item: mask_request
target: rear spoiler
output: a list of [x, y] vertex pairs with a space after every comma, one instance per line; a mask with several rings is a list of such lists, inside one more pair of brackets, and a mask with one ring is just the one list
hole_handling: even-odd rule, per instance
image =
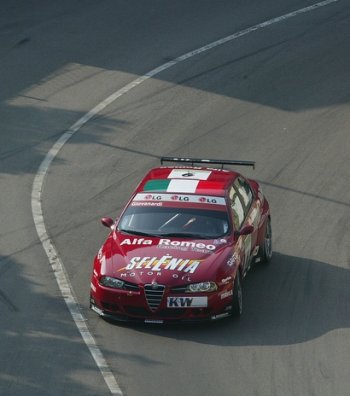
[[253, 167], [254, 170], [255, 168], [255, 162], [253, 161], [230, 160], [208, 159], [190, 158], [168, 157], [162, 157], [161, 156], [160, 161], [162, 165], [165, 162], [172, 162], [189, 163], [193, 166], [195, 164], [217, 164], [221, 165], [221, 169], [223, 169], [224, 165], [234, 165], [249, 166]]

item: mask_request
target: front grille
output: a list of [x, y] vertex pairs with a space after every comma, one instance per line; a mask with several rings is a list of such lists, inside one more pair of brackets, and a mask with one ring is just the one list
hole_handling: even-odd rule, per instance
[[148, 304], [149, 307], [153, 312], [157, 310], [162, 300], [165, 288], [165, 286], [164, 285], [152, 284], [146, 284], [144, 287], [145, 294], [146, 300]]

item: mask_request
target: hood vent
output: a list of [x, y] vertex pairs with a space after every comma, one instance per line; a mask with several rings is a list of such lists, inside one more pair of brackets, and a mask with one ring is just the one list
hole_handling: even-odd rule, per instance
[[152, 312], [156, 311], [160, 305], [164, 294], [165, 287], [164, 285], [152, 284], [146, 284], [144, 287], [146, 300], [147, 300], [148, 305]]

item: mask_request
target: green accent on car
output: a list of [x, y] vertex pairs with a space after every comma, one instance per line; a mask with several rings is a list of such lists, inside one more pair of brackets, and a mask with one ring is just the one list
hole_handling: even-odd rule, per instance
[[144, 191], [167, 191], [167, 187], [168, 187], [171, 180], [167, 179], [162, 179], [158, 180], [150, 180], [146, 183], [144, 187]]

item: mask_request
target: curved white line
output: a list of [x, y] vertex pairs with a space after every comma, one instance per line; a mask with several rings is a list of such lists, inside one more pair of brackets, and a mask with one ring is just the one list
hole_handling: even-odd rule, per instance
[[120, 97], [149, 79], [185, 60], [255, 31], [259, 30], [274, 24], [328, 5], [340, 1], [338, 0], [326, 0], [315, 4], [281, 16], [269, 20], [240, 31], [187, 53], [150, 71], [144, 75], [136, 79], [114, 93], [101, 102], [81, 118], [66, 131], [55, 143], [43, 160], [35, 177], [33, 184], [31, 200], [33, 217], [37, 233], [45, 251], [52, 269], [55, 275], [58, 286], [70, 313], [81, 335], [100, 371], [112, 395], [117, 395], [122, 396], [123, 394], [115, 378], [87, 326], [71, 284], [68, 277], [64, 266], [54, 245], [47, 232], [44, 221], [41, 203], [41, 196], [45, 177], [51, 164], [64, 144], [84, 125], [92, 118]]

